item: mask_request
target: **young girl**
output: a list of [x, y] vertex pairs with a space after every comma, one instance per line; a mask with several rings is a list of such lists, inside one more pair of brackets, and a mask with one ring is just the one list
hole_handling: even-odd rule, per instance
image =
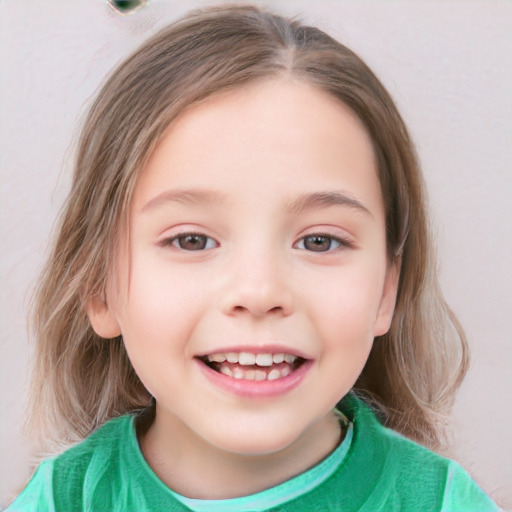
[[497, 508], [461, 467], [417, 444], [435, 448], [441, 441], [444, 416], [467, 369], [468, 354], [463, 332], [439, 292], [428, 229], [422, 181], [410, 137], [389, 95], [368, 67], [353, 53], [321, 31], [249, 6], [230, 6], [199, 11], [161, 31], [119, 67], [100, 92], [84, 124], [71, 192], [62, 214], [55, 245], [38, 289], [33, 315], [37, 346], [32, 389], [31, 430], [39, 435], [45, 459], [8, 511], [356, 511], [489, 511]]

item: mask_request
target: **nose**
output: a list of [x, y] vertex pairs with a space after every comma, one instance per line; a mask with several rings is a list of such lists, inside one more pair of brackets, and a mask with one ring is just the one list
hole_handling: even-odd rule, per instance
[[286, 268], [278, 259], [268, 254], [264, 255], [253, 254], [249, 257], [240, 256], [228, 271], [227, 285], [223, 292], [222, 307], [224, 313], [231, 316], [248, 315], [255, 317], [278, 316], [286, 317], [292, 314], [294, 309], [294, 296]]

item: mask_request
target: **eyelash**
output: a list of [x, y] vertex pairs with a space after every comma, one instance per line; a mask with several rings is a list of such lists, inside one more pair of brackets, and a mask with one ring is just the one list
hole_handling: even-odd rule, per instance
[[[347, 248], [352, 248], [353, 244], [350, 240], [323, 233], [312, 233], [302, 237], [294, 244], [293, 248], [307, 251], [315, 253], [324, 253], [333, 252]], [[180, 250], [187, 252], [198, 252], [211, 249], [219, 246], [218, 242], [204, 234], [193, 232], [182, 233], [164, 240], [159, 244], [163, 247], [172, 246]], [[195, 238], [204, 241], [204, 245], [196, 249], [187, 249], [181, 245], [183, 240], [187, 238]], [[305, 244], [308, 239], [316, 244], [321, 239], [328, 241], [329, 247], [324, 250], [315, 250], [307, 249]], [[316, 247], [320, 247], [319, 243]], [[334, 243], [335, 247], [331, 247]], [[302, 241], [302, 248], [300, 246]]]

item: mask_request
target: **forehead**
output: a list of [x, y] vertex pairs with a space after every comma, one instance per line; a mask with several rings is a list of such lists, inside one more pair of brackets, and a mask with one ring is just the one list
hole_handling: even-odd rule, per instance
[[134, 207], [137, 212], [155, 195], [169, 189], [211, 189], [220, 198], [236, 200], [237, 191], [251, 191], [255, 195], [265, 195], [277, 190], [288, 193], [290, 199], [316, 187], [320, 190], [337, 189], [344, 185], [356, 193], [378, 201], [380, 192], [371, 140], [358, 117], [344, 104], [329, 94], [311, 85], [283, 79], [253, 84], [217, 95], [189, 108], [170, 125], [151, 156], [137, 183], [134, 198]]

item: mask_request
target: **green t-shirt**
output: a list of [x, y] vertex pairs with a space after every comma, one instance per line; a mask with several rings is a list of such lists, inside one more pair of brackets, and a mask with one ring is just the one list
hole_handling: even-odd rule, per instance
[[309, 470], [277, 486], [249, 496], [227, 500], [192, 500], [176, 494], [159, 479], [146, 462], [138, 446], [133, 415], [127, 415], [109, 421], [84, 441], [55, 457], [43, 461], [24, 490], [5, 512], [149, 512], [186, 511], [223, 512], [236, 511], [309, 512], [401, 511], [414, 512], [441, 511], [464, 512], [487, 512], [499, 510], [459, 465], [432, 452], [382, 426], [368, 407], [351, 395], [346, 395], [341, 408], [351, 423], [343, 443], [325, 459]]

